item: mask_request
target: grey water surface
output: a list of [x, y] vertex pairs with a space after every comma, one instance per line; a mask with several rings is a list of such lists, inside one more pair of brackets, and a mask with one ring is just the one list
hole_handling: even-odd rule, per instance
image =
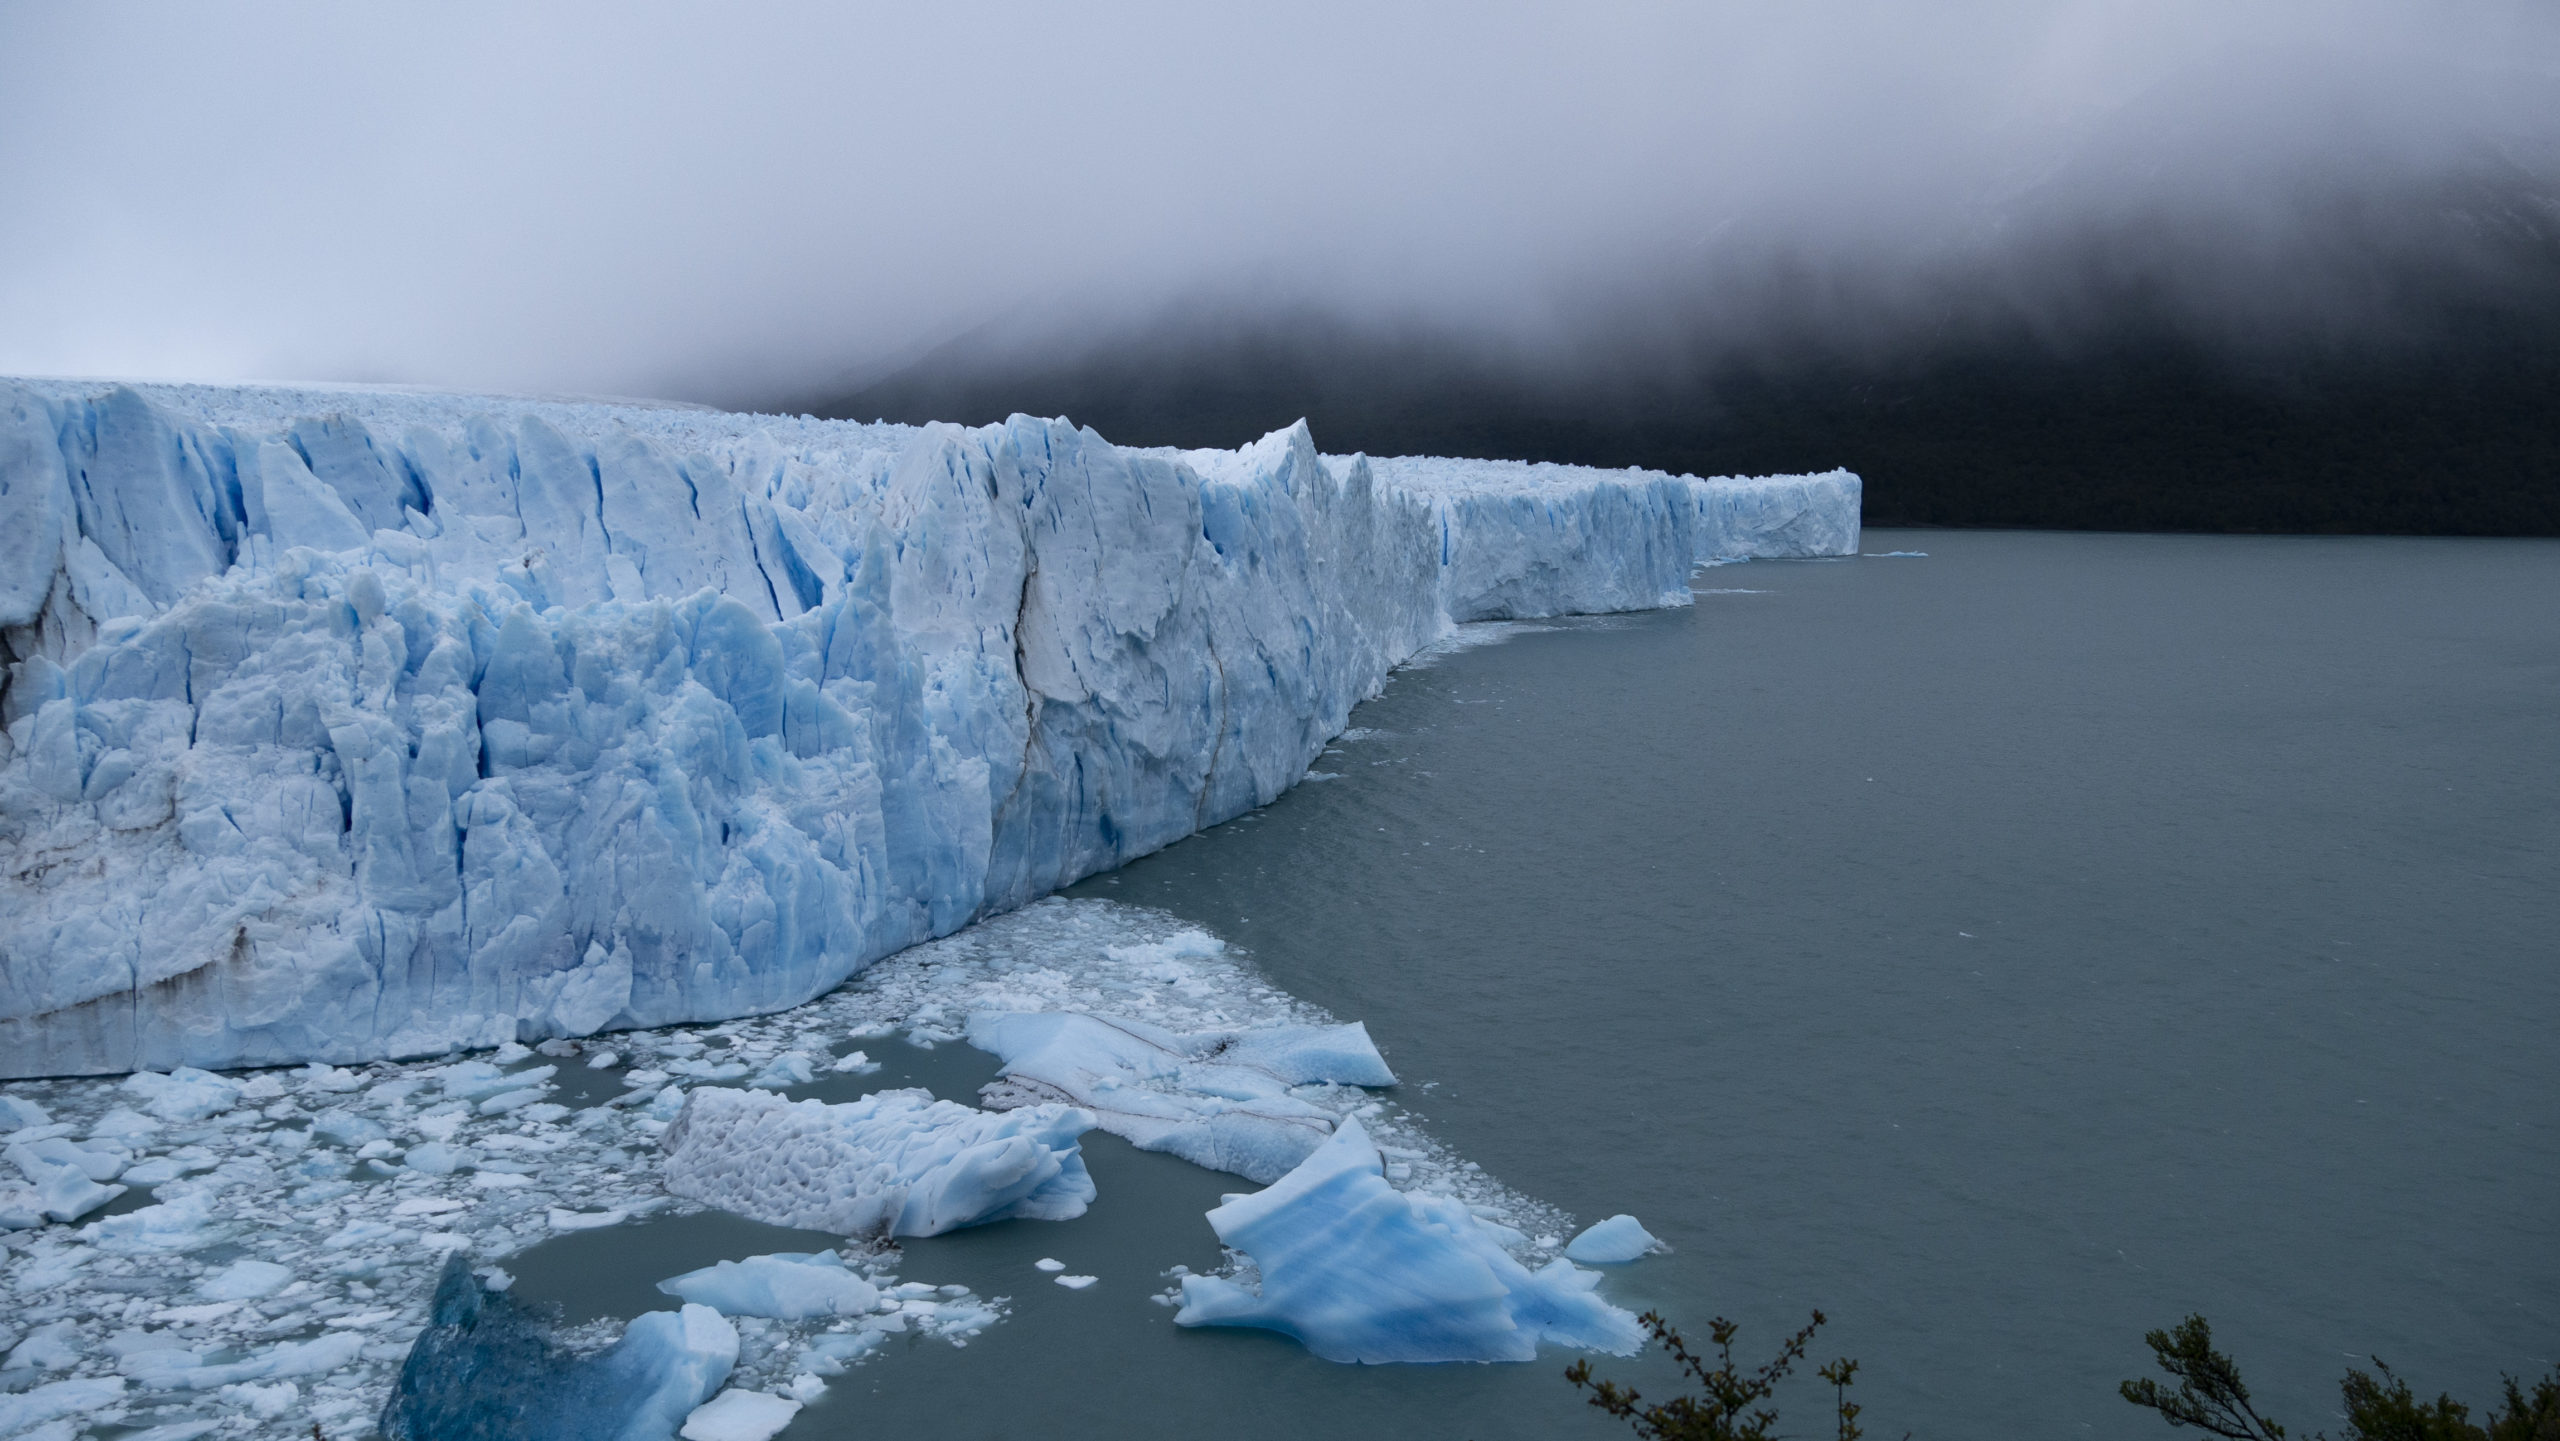
[[[2422, 1390], [2487, 1400], [2502, 1370], [2540, 1375], [2560, 1343], [2560, 542], [1870, 532], [1868, 550], [1926, 550], [1927, 558], [1738, 565], [1702, 571], [1694, 609], [1554, 624], [1401, 673], [1307, 783], [1267, 808], [1074, 891], [1173, 911], [1247, 949], [1278, 985], [1368, 1026], [1437, 1136], [1511, 1185], [1591, 1219], [1630, 1210], [1677, 1249], [1612, 1274], [1608, 1294], [1700, 1332], [1719, 1313], [1746, 1323], [1740, 1352], [1754, 1362], [1817, 1307], [1831, 1318], [1807, 1363], [1853, 1354], [1870, 1436], [2166, 1438], [2172, 1432], [2114, 1395], [2145, 1363], [2141, 1332], [2201, 1310], [2269, 1410], [2303, 1433], [2333, 1424], [2338, 1374], [2377, 1352]], [[1566, 1353], [1521, 1366], [1338, 1367], [1269, 1334], [1181, 1332], [1149, 1297], [1167, 1266], [1217, 1261], [1201, 1211], [1244, 1184], [1095, 1135], [1087, 1144], [1101, 1199], [1076, 1223], [1009, 1223], [907, 1245], [903, 1275], [1016, 1297], [1015, 1315], [964, 1350], [919, 1343], [843, 1375], [786, 1437], [1603, 1437], [1619, 1433], [1560, 1380]], [[1793, 1434], [1830, 1435], [1829, 1393], [1808, 1377], [1781, 1394]], [[783, 1245], [725, 1233], [687, 1241], [686, 1265]], [[1104, 1280], [1067, 1293], [1028, 1266], [1044, 1254]], [[1666, 1373], [1650, 1359], [1599, 1365], [1657, 1393]], [[535, 1263], [520, 1285], [577, 1291]]]

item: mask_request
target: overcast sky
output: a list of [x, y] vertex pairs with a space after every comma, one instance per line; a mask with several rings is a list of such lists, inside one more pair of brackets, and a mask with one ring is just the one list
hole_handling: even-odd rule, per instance
[[2560, 6], [2339, 0], [2139, 0], [2135, 3], [1396, 4], [1174, 5], [725, 5], [121, 5], [0, 2], [0, 372], [203, 378], [332, 378], [734, 400], [872, 375], [966, 329], [1026, 313], [1128, 316], [1197, 289], [1511, 333], [1565, 326], [1599, 289], [1629, 292], [1739, 244], [1880, 281], [2019, 242], [2021, 231], [2166, 217], [2221, 250], [2278, 259], [2319, 248], [2305, 193], [2403, 195], [2432, 176], [2492, 162], [2549, 177], [2560, 130]]

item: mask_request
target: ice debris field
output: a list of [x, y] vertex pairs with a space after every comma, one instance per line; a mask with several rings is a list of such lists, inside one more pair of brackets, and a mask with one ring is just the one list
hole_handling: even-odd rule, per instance
[[[901, 1277], [897, 1240], [1005, 1218], [1068, 1222], [1098, 1200], [1076, 1139], [1095, 1127], [1267, 1187], [1209, 1213], [1230, 1263], [1167, 1289], [1180, 1323], [1266, 1326], [1343, 1361], [1521, 1359], [1541, 1341], [1618, 1351], [1636, 1335], [1581, 1264], [1620, 1264], [1659, 1244], [1624, 1216], [1584, 1233], [1444, 1153], [1379, 1090], [1396, 1079], [1365, 1030], [1295, 1003], [1208, 936], [1142, 911], [1037, 898], [1277, 797], [1389, 673], [1470, 622], [1682, 604], [1701, 560], [1856, 553], [1855, 476], [1720, 480], [1491, 462], [1325, 458], [1302, 424], [1234, 452], [1127, 451], [1058, 420], [917, 428], [412, 393], [0, 382], [0, 1076], [33, 1077], [0, 1092], [1, 1436], [339, 1434], [521, 1434], [761, 1439], [886, 1343], [962, 1345], [1006, 1315], [1006, 1300]], [[705, 1206], [844, 1235], [840, 1251], [748, 1257], [664, 1280], [671, 1310], [561, 1333], [507, 1299], [504, 1259], [550, 1236]], [[972, 1044], [1004, 1066], [976, 1103], [887, 1088], [831, 1105], [793, 1091], [874, 1070], [860, 1045]]]

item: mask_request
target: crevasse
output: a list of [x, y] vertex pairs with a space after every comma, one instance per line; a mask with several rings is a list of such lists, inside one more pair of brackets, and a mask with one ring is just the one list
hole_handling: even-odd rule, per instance
[[807, 1001], [878, 958], [1124, 862], [1277, 797], [1396, 666], [1460, 621], [1678, 605], [1699, 559], [1854, 553], [1860, 488], [1854, 475], [1711, 480], [1518, 463], [1321, 457], [1303, 423], [1231, 452], [1134, 451], [1058, 420], [910, 427], [451, 394], [0, 381], [0, 1077], [369, 1059], [768, 1011]]

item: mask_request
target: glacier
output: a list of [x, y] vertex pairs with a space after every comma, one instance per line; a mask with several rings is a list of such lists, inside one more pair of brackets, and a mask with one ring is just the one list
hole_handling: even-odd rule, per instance
[[1492, 462], [1324, 457], [1303, 423], [1230, 452], [1133, 451], [1058, 419], [908, 428], [658, 407], [383, 391], [0, 380], [0, 1077], [359, 1062], [777, 1011], [817, 996], [881, 957], [1020, 905], [1276, 798], [1389, 673], [1460, 621], [1685, 604], [1690, 568], [1711, 557], [1854, 554], [1859, 486], [1853, 475], [1714, 480]]

